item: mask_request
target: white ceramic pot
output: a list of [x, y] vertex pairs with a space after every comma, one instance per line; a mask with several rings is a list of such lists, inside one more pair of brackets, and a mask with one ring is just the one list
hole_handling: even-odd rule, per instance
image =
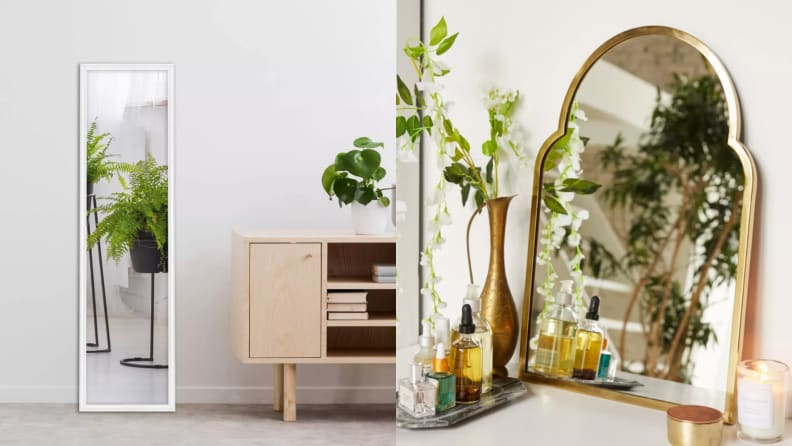
[[390, 212], [388, 207], [383, 206], [377, 201], [373, 201], [364, 206], [354, 201], [351, 205], [354, 228], [355, 233], [361, 235], [375, 235], [385, 233]]

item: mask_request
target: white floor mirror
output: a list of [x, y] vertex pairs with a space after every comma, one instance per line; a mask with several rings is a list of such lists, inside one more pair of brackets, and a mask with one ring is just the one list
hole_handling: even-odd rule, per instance
[[80, 241], [79, 411], [171, 411], [175, 409], [174, 239], [173, 194], [173, 66], [168, 64], [81, 64], [80, 71]]

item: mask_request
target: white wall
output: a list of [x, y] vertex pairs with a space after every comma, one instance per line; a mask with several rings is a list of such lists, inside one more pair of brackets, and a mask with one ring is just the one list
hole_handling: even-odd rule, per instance
[[[338, 150], [348, 149], [356, 136], [366, 135], [386, 141], [385, 158], [393, 160], [393, 97], [395, 1], [153, 1], [106, 2], [95, 0], [66, 2], [4, 2], [0, 4], [0, 55], [5, 63], [0, 73], [0, 144], [5, 158], [0, 163], [0, 221], [4, 222], [0, 237], [0, 350], [4, 359], [0, 368], [0, 401], [75, 401], [77, 376], [78, 140], [78, 64], [90, 62], [158, 62], [175, 64], [175, 185], [177, 247], [177, 401], [267, 402], [270, 394], [271, 366], [239, 365], [229, 347], [229, 273], [230, 237], [233, 227], [264, 228], [338, 229], [351, 227], [349, 212], [326, 200], [319, 178]], [[394, 367], [384, 366], [299, 366], [300, 402], [391, 401], [393, 397]], [[389, 183], [395, 178], [393, 161], [388, 163]]]
[[[569, 1], [565, 2], [529, 2], [502, 0], [483, 2], [462, 2], [447, 0], [427, 0], [425, 23], [427, 29], [445, 14], [450, 32], [460, 31], [460, 35], [446, 59], [452, 70], [446, 81], [446, 95], [456, 103], [450, 114], [474, 146], [478, 146], [487, 131], [486, 117], [480, 104], [482, 86], [492, 83], [521, 89], [523, 101], [518, 118], [530, 134], [530, 147], [534, 155], [544, 140], [556, 127], [562, 100], [572, 78], [591, 51], [611, 36], [632, 27], [659, 24], [680, 28], [700, 38], [719, 55], [734, 79], [742, 102], [744, 141], [755, 157], [760, 177], [760, 201], [757, 215], [745, 357], [769, 357], [792, 363], [792, 339], [788, 321], [792, 311], [788, 279], [789, 257], [792, 246], [792, 233], [787, 229], [790, 218], [788, 178], [792, 155], [783, 129], [788, 127], [786, 108], [792, 101], [792, 54], [789, 50], [792, 32], [787, 23], [792, 11], [792, 5], [779, 0], [756, 3], [712, 0], [693, 2], [674, 0], [647, 5], [627, 0], [604, 2]], [[527, 244], [526, 237], [530, 199], [530, 172], [514, 190], [520, 193], [509, 216], [506, 250], [509, 283], [518, 303], [522, 301]], [[457, 207], [452, 210], [455, 224], [446, 234], [450, 245], [458, 244], [458, 248], [447, 248], [440, 263], [445, 280], [441, 289], [453, 307], [457, 308], [466, 278], [464, 259], [464, 223], [468, 214]], [[475, 232], [475, 267], [480, 278], [486, 271], [487, 231], [483, 221]]]

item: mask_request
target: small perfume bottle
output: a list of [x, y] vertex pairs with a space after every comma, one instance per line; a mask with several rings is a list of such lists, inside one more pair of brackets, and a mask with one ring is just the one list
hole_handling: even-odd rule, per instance
[[462, 306], [462, 315], [459, 327], [460, 338], [453, 343], [451, 350], [451, 371], [456, 375], [456, 401], [462, 404], [473, 403], [480, 400], [482, 383], [482, 355], [480, 343], [473, 336], [476, 330], [473, 320], [471, 307], [468, 303]]
[[424, 321], [422, 324], [422, 333], [419, 337], [419, 344], [420, 348], [413, 358], [413, 362], [419, 363], [423, 366], [423, 370], [422, 374], [425, 375], [431, 372], [433, 368], [433, 362], [435, 355], [435, 340], [428, 322]]
[[597, 374], [597, 379], [606, 381], [610, 380], [610, 365], [612, 356], [611, 352], [607, 350], [608, 343], [606, 338], [603, 339], [602, 350], [600, 356]]
[[564, 279], [561, 283], [561, 289], [555, 303], [551, 306], [541, 324], [535, 358], [535, 368], [537, 372], [553, 376], [567, 378], [572, 376], [575, 356], [575, 336], [577, 329], [577, 319], [571, 305], [573, 281]]
[[423, 374], [423, 364], [414, 362], [411, 366], [411, 377], [400, 380], [399, 384], [398, 405], [413, 416], [419, 418], [431, 416], [435, 414], [437, 387], [432, 383], [425, 381]]
[[598, 325], [600, 300], [598, 296], [593, 296], [584, 320], [579, 325], [576, 336], [576, 350], [573, 371], [573, 377], [578, 379], [591, 380], [596, 378], [598, 369], [603, 340], [603, 333]]
[[444, 343], [438, 343], [436, 347], [436, 353], [433, 371], [427, 375], [426, 381], [435, 383], [437, 388], [436, 409], [439, 412], [445, 411], [456, 406], [456, 391], [455, 384], [456, 382], [455, 375], [449, 371], [449, 363], [446, 355]]

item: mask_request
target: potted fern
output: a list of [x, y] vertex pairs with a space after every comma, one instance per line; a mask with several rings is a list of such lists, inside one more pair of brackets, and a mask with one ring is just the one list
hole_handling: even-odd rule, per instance
[[95, 119], [90, 125], [86, 140], [86, 149], [87, 167], [86, 171], [87, 177], [87, 194], [92, 195], [94, 185], [103, 179], [110, 180], [114, 172], [114, 164], [107, 161], [110, 157], [115, 156], [107, 152], [113, 139], [110, 133], [105, 133], [97, 134], [97, 124]]
[[385, 231], [389, 214], [388, 209], [391, 200], [383, 194], [383, 190], [389, 190], [377, 187], [377, 182], [385, 177], [386, 171], [381, 165], [381, 154], [375, 149], [384, 147], [383, 142], [376, 142], [367, 137], [359, 137], [353, 143], [356, 149], [346, 152], [341, 152], [336, 155], [335, 162], [326, 168], [322, 176], [322, 185], [331, 200], [334, 196], [338, 198], [339, 208], [346, 204], [351, 206], [354, 225], [356, 234], [379, 234]]
[[168, 199], [168, 191], [167, 166], [157, 164], [152, 155], [147, 155], [145, 159], [134, 163], [116, 163], [117, 170], [127, 173], [128, 180], [118, 176], [124, 191], [114, 193], [103, 199], [107, 202], [90, 211], [106, 214], [88, 239], [89, 249], [101, 239], [105, 239], [107, 246], [107, 257], [118, 262], [124, 254], [129, 253], [135, 271], [141, 273], [167, 272]]

